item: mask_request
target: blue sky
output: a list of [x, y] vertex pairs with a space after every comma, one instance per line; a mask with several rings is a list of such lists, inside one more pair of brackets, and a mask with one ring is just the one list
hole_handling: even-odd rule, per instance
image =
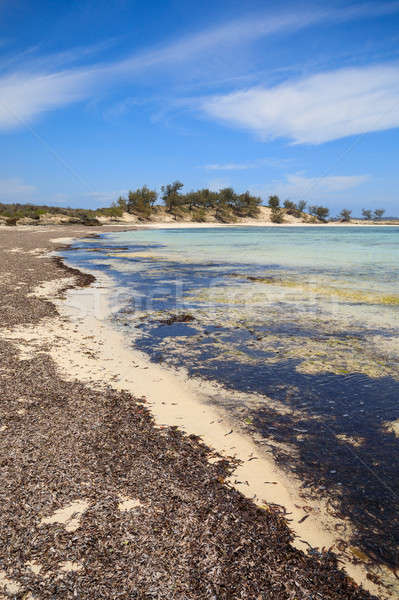
[[179, 178], [188, 190], [199, 187], [247, 189], [264, 197], [277, 192], [281, 197], [328, 205], [334, 215], [346, 206], [358, 215], [362, 207], [385, 208], [389, 215], [399, 215], [399, 1], [343, 2], [194, 1], [70, 0], [0, 0], [0, 201], [45, 203], [89, 207], [106, 206], [121, 193], [144, 184], [157, 188]]

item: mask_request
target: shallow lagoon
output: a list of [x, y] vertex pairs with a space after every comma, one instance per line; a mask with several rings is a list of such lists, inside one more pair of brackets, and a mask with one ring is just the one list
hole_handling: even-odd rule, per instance
[[[351, 521], [354, 528], [352, 543], [374, 561], [396, 569], [399, 565], [399, 441], [395, 422], [399, 419], [399, 227], [353, 227], [337, 228], [321, 227], [286, 227], [142, 230], [109, 234], [77, 245], [67, 259], [79, 266], [103, 270], [116, 279], [119, 291], [117, 301], [124, 306], [114, 318], [138, 348], [147, 352], [152, 360], [185, 367], [191, 376], [216, 380], [226, 389], [224, 406], [250, 430], [262, 435], [266, 447], [272, 451], [281, 465], [297, 474], [304, 483], [304, 493], [327, 495], [331, 512]], [[193, 315], [193, 321], [165, 324], [165, 315]]]

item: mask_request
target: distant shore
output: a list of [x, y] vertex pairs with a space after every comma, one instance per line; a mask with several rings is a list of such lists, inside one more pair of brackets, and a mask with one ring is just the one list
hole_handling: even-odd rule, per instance
[[[355, 227], [399, 227], [399, 222], [352, 222], [344, 223], [338, 222], [316, 223], [291, 222], [279, 223], [273, 223], [269, 221], [248, 221], [236, 223], [226, 223], [208, 222], [202, 223], [187, 221], [168, 221], [164, 222], [152, 221], [145, 222], [129, 221], [118, 221], [117, 220], [104, 222], [101, 226], [91, 227], [84, 226], [82, 234], [90, 235], [96, 229], [100, 233], [105, 232], [112, 228], [116, 230], [137, 229], [180, 229], [221, 228], [260, 227], [285, 228], [299, 227], [300, 228], [333, 228], [337, 229]], [[76, 225], [66, 225], [63, 223], [54, 223], [31, 225], [18, 225], [10, 227], [0, 223], [0, 231], [33, 232], [47, 231], [52, 228], [61, 229], [71, 234], [75, 231]], [[73, 240], [73, 234], [67, 238]]]
[[[92, 211], [86, 210], [71, 209], [71, 214], [59, 212], [44, 212], [40, 209], [34, 218], [27, 216], [22, 217], [18, 216], [8, 218], [0, 213], [0, 228], [5, 226], [12, 227], [34, 228], [44, 226], [54, 226], [59, 225], [77, 227], [82, 225], [90, 227], [101, 226], [129, 226], [161, 228], [200, 227], [228, 227], [251, 226], [285, 227], [300, 226], [308, 227], [321, 226], [325, 227], [372, 226], [399, 226], [399, 220], [391, 221], [383, 218], [366, 220], [352, 217], [349, 221], [328, 220], [324, 221], [317, 217], [306, 213], [294, 213], [283, 208], [279, 209], [278, 220], [271, 207], [262, 205], [258, 207], [256, 216], [243, 216], [211, 210], [203, 211], [199, 218], [198, 212], [187, 210], [175, 215], [163, 206], [156, 205], [147, 215], [138, 211], [128, 212], [117, 208]], [[47, 207], [51, 210], [63, 210], [63, 209]], [[29, 213], [27, 206], [24, 210]]]
[[136, 223], [134, 227], [143, 228], [159, 229], [186, 228], [215, 228], [248, 227], [305, 227], [303, 228], [316, 227], [322, 228], [329, 227], [339, 228], [354, 227], [370, 227], [374, 226], [383, 227], [399, 227], [399, 222], [384, 222], [380, 223], [376, 222], [372, 223], [366, 222], [353, 222], [343, 223], [339, 222], [315, 223], [303, 223], [299, 222], [281, 223], [263, 222], [265, 221], [251, 222], [240, 223], [220, 223], [210, 222], [206, 223], [184, 222], [168, 222], [160, 223], [156, 222], [142, 223]]

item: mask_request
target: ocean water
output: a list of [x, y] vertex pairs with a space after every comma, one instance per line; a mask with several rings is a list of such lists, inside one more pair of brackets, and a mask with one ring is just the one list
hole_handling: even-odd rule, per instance
[[[261, 436], [265, 449], [273, 453], [280, 465], [301, 478], [304, 494], [328, 497], [329, 511], [351, 522], [353, 528], [352, 547], [360, 548], [374, 563], [398, 569], [399, 560], [399, 227], [319, 227], [258, 227], [146, 230], [113, 233], [78, 243], [64, 256], [77, 266], [104, 271], [116, 280], [118, 291], [115, 301], [122, 307], [114, 317], [115, 325], [122, 328], [134, 347], [146, 352], [151, 359], [171, 367], [184, 367], [190, 376], [214, 381], [226, 392], [214, 400], [220, 404], [251, 433]], [[350, 552], [343, 542], [342, 553]]]

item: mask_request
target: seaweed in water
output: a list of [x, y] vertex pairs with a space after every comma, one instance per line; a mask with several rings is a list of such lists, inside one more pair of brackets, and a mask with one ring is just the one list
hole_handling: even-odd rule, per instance
[[165, 325], [172, 325], [175, 323], [182, 323], [191, 322], [195, 320], [194, 316], [191, 316], [193, 315], [186, 313], [182, 313], [184, 314], [178, 314], [172, 315], [165, 319], [159, 320], [159, 323]]

